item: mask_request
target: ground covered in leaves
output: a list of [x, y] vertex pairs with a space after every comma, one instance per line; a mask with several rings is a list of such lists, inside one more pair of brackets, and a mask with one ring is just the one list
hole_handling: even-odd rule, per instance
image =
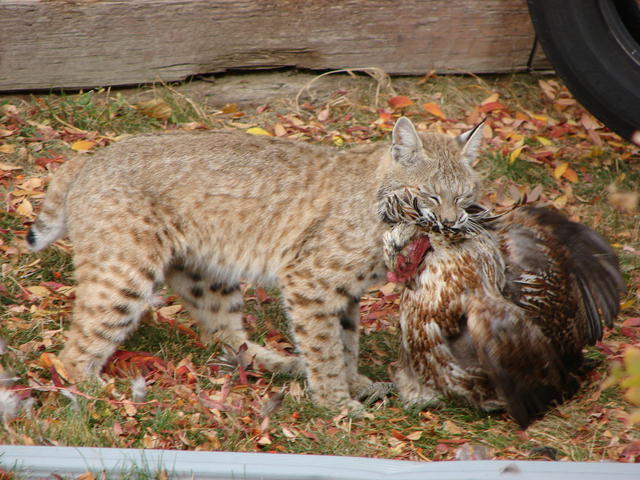
[[[389, 80], [375, 71], [372, 78], [345, 74], [321, 95], [313, 92], [327, 77], [316, 80], [296, 98], [281, 98], [259, 105], [216, 104], [191, 98], [188, 85], [149, 87], [130, 94], [100, 90], [76, 94], [0, 97], [0, 189], [4, 203], [0, 221], [0, 362], [0, 443], [334, 454], [431, 461], [476, 458], [640, 461], [640, 436], [632, 418], [638, 390], [623, 388], [616, 379], [630, 378], [623, 370], [609, 382], [611, 366], [621, 361], [629, 347], [640, 346], [640, 225], [637, 218], [640, 153], [583, 110], [556, 78], [523, 75], [502, 77], [426, 77]], [[126, 134], [167, 129], [232, 128], [348, 148], [357, 143], [385, 141], [397, 116], [408, 115], [420, 129], [458, 133], [485, 119], [483, 152], [477, 166], [487, 177], [485, 203], [499, 209], [518, 203], [551, 204], [601, 232], [611, 241], [619, 256], [629, 288], [618, 323], [588, 355], [603, 361], [577, 396], [554, 410], [523, 433], [505, 414], [485, 415], [452, 398], [446, 407], [423, 411], [405, 411], [395, 398], [374, 404], [362, 419], [313, 407], [307, 395], [304, 380], [275, 376], [235, 362], [237, 353], [199, 343], [195, 325], [185, 313], [179, 299], [164, 289], [163, 306], [146, 315], [138, 332], [114, 356], [104, 371], [105, 384], [69, 385], [56, 354], [62, 346], [74, 296], [70, 245], [64, 240], [35, 256], [27, 251], [23, 237], [38, 210], [51, 173], [72, 155], [89, 155]], [[371, 290], [362, 300], [362, 371], [377, 380], [388, 380], [397, 349], [398, 291], [392, 283]], [[256, 340], [280, 351], [292, 351], [276, 291], [245, 285], [245, 322]]]

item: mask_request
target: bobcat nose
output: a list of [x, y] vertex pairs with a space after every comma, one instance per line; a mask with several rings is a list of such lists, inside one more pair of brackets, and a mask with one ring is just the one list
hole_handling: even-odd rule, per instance
[[454, 225], [456, 221], [454, 220], [446, 219], [442, 219], [441, 224], [442, 222], [442, 225], [447, 227], [451, 227]]

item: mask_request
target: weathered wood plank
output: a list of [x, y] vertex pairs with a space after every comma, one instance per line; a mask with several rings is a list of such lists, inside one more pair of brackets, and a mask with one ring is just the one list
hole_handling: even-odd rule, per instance
[[138, 0], [123, 1], [77, 0], [0, 0], [0, 91], [135, 84], [147, 82], [179, 80], [194, 74], [221, 72], [228, 69], [291, 66], [313, 69], [333, 69], [373, 65], [393, 74], [421, 74], [431, 70], [439, 72], [506, 72], [524, 69], [534, 39], [525, 0], [404, 0], [400, 2], [385, 0]]

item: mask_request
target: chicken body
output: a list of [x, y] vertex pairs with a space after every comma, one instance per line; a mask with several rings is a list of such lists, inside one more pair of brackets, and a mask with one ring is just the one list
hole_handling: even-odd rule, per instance
[[399, 223], [385, 238], [386, 262], [392, 273], [404, 247], [427, 235], [431, 247], [423, 261], [423, 268], [403, 291], [400, 306], [402, 345], [400, 364], [395, 380], [401, 397], [406, 403], [428, 405], [438, 402], [443, 395], [460, 395], [483, 410], [506, 409], [523, 429], [552, 405], [573, 395], [579, 389], [579, 375], [585, 368], [583, 348], [601, 339], [604, 325], [611, 326], [618, 312], [620, 295], [625, 290], [616, 255], [606, 241], [592, 229], [571, 221], [556, 211], [544, 208], [521, 207], [505, 215], [478, 222], [482, 228], [459, 235], [423, 224]]

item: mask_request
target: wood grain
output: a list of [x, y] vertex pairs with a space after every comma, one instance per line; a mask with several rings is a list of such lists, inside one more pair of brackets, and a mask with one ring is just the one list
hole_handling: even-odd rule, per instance
[[0, 91], [103, 86], [179, 80], [195, 74], [220, 72], [230, 69], [252, 69], [288, 66], [320, 70], [376, 65], [391, 74], [421, 74], [433, 70], [440, 72], [510, 72], [524, 69], [533, 43], [533, 32], [524, 0], [403, 0], [399, 2], [384, 0], [136, 0], [124, 1], [0, 0]]

